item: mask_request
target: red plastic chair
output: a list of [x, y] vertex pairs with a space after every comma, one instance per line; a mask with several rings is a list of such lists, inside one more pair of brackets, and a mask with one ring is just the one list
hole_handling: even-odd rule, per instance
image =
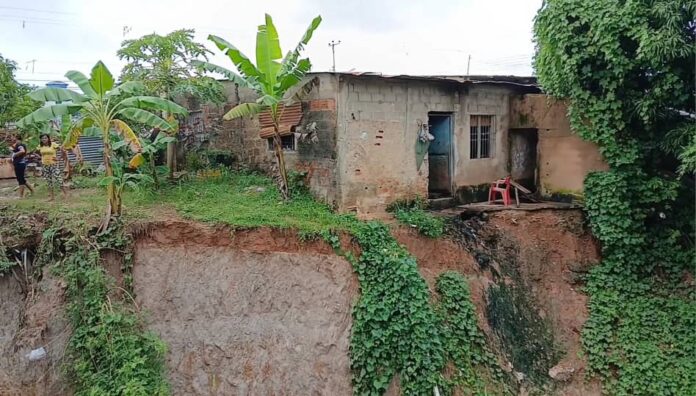
[[510, 176], [508, 176], [504, 179], [500, 179], [492, 183], [489, 192], [489, 204], [493, 202], [497, 194], [501, 195], [503, 202], [504, 206], [510, 205], [511, 198], [510, 197], [510, 191], [511, 187], [510, 180]]

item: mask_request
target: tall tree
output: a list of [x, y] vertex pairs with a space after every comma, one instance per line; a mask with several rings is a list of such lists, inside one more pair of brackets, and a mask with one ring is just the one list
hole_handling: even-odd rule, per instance
[[[188, 29], [180, 29], [163, 36], [153, 33], [136, 39], [123, 41], [117, 55], [128, 62], [123, 68], [121, 76], [121, 81], [142, 81], [148, 94], [171, 100], [180, 95], [188, 95], [205, 102], [221, 103], [225, 101], [222, 85], [214, 79], [203, 75], [202, 69], [194, 66], [193, 62], [199, 60], [207, 60], [207, 56], [211, 53], [205, 46], [194, 41], [194, 30]], [[170, 170], [170, 176], [176, 169], [176, 150], [175, 142], [169, 142], [167, 152], [167, 164]], [[163, 114], [163, 118], [167, 118], [168, 114]]]
[[152, 112], [163, 111], [172, 114], [187, 115], [186, 109], [166, 99], [149, 96], [134, 96], [133, 93], [142, 90], [142, 83], [132, 81], [116, 86], [112, 75], [100, 60], [93, 68], [89, 78], [79, 71], [70, 71], [65, 75], [82, 90], [81, 94], [68, 89], [51, 87], [39, 89], [29, 94], [32, 99], [45, 102], [55, 102], [39, 109], [21, 119], [17, 125], [24, 126], [41, 123], [66, 115], [78, 115], [78, 119], [71, 124], [67, 139], [63, 142], [65, 149], [70, 149], [76, 145], [81, 134], [88, 128], [97, 128], [102, 137], [106, 184], [108, 197], [106, 216], [102, 225], [102, 230], [107, 228], [112, 217], [120, 215], [122, 207], [121, 194], [122, 189], [116, 187], [113, 164], [116, 160], [112, 143], [112, 136], [117, 136], [130, 147], [135, 154], [128, 164], [134, 169], [144, 162], [138, 138], [126, 121], [131, 121], [170, 131], [174, 126]]
[[11, 60], [5, 58], [0, 55], [0, 127], [5, 127], [7, 123], [16, 121], [33, 111], [41, 105], [40, 103], [26, 96], [32, 90], [31, 86], [17, 82], [14, 76], [16, 68], [16, 63]]
[[279, 123], [282, 113], [281, 106], [296, 101], [303, 88], [302, 79], [311, 68], [311, 61], [307, 58], [300, 58], [302, 51], [321, 22], [321, 16], [314, 18], [298, 44], [283, 57], [278, 34], [270, 15], [265, 14], [265, 23], [258, 27], [256, 42], [256, 66], [237, 48], [220, 37], [210, 35], [209, 39], [232, 60], [239, 74], [223, 67], [204, 62], [196, 62], [208, 71], [221, 74], [240, 87], [252, 89], [260, 96], [256, 102], [239, 104], [223, 116], [227, 120], [247, 116], [251, 116], [263, 111], [269, 111], [274, 127], [273, 145], [277, 163], [280, 192], [286, 200], [289, 195], [289, 190], [287, 174], [279, 129]]
[[684, 282], [685, 272], [694, 271], [694, 167], [696, 155], [696, 137], [695, 110], [696, 2], [689, 0], [546, 0], [536, 17], [535, 30], [537, 49], [535, 64], [540, 83], [549, 94], [569, 99], [570, 124], [582, 138], [597, 143], [610, 168], [607, 172], [590, 173], [585, 182], [586, 209], [593, 231], [602, 244], [602, 262], [590, 272], [587, 284], [590, 314], [583, 332], [583, 341], [591, 371], [605, 379], [605, 393], [615, 395], [663, 395], [696, 394], [696, 331], [696, 301], [692, 283]]

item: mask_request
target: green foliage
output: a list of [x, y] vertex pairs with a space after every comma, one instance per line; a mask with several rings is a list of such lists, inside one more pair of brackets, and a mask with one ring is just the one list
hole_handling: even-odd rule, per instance
[[7, 249], [0, 240], [0, 277], [3, 276], [11, 271], [12, 267], [18, 263], [16, 261], [9, 258], [8, 256]]
[[[494, 355], [488, 349], [484, 335], [478, 326], [475, 306], [471, 300], [471, 295], [467, 281], [461, 274], [453, 271], [442, 273], [438, 278], [436, 284], [436, 289], [440, 297], [437, 312], [442, 324], [442, 336], [446, 360], [454, 364], [455, 369], [447, 384], [450, 390], [463, 387], [473, 395], [484, 395], [509, 393], [502, 380], [503, 375]], [[491, 383], [497, 387], [491, 387]]]
[[186, 115], [187, 110], [170, 101], [156, 97], [132, 96], [140, 84], [130, 81], [116, 87], [113, 77], [107, 67], [100, 60], [92, 69], [89, 78], [79, 71], [68, 71], [65, 76], [79, 86], [83, 94], [61, 88], [44, 88], [33, 91], [29, 96], [36, 100], [47, 102], [56, 101], [61, 103], [45, 106], [22, 118], [18, 123], [19, 127], [47, 122], [63, 116], [76, 115], [77, 119], [69, 126], [63, 146], [69, 150], [77, 143], [80, 135], [87, 129], [96, 127], [101, 134], [104, 147], [104, 160], [108, 194], [108, 213], [102, 225], [102, 229], [108, 226], [111, 215], [120, 215], [122, 206], [120, 191], [114, 183], [117, 179], [111, 163], [117, 160], [114, 155], [113, 137], [119, 137], [116, 141], [119, 145], [128, 146], [135, 154], [130, 163], [134, 168], [142, 161], [141, 146], [137, 136], [125, 120], [133, 121], [166, 130], [174, 129], [172, 125], [152, 112], [157, 110]]
[[415, 199], [411, 200], [398, 200], [390, 204], [387, 208], [387, 212], [392, 212], [397, 220], [404, 224], [417, 229], [422, 235], [432, 238], [440, 237], [444, 231], [444, 220], [440, 218], [436, 217], [425, 211], [429, 204], [419, 196]]
[[[79, 232], [64, 235], [61, 240], [62, 252], [57, 256], [56, 244], [52, 237], [47, 249], [40, 252], [47, 259], [60, 260], [60, 273], [66, 281], [67, 314], [72, 330], [65, 359], [66, 369], [73, 383], [76, 395], [165, 395], [169, 393], [169, 388], [164, 376], [164, 361], [166, 346], [154, 333], [146, 331], [138, 314], [129, 305], [114, 299], [111, 293], [114, 286], [100, 263], [100, 252], [109, 249], [123, 249], [129, 240], [118, 230], [96, 237], [89, 237]], [[50, 229], [46, 232], [53, 236], [57, 235], [58, 229]]]
[[156, 96], [164, 95], [166, 99], [172, 99], [178, 95], [186, 94], [207, 102], [224, 103], [225, 97], [221, 84], [214, 79], [204, 76], [201, 69], [193, 65], [194, 60], [206, 59], [211, 52], [201, 44], [194, 41], [194, 30], [188, 29], [180, 29], [163, 36], [153, 33], [136, 39], [124, 41], [117, 53], [119, 58], [128, 62], [122, 70], [121, 79], [125, 81], [142, 81], [148, 94]]
[[32, 90], [30, 86], [19, 83], [15, 80], [14, 73], [16, 69], [16, 63], [0, 55], [0, 128], [4, 127], [7, 123], [16, 121], [37, 109], [42, 104], [25, 96]]
[[310, 194], [295, 194], [291, 200], [284, 202], [269, 178], [258, 174], [230, 172], [223, 169], [221, 178], [202, 180], [196, 179], [175, 185], [162, 188], [160, 192], [139, 191], [130, 196], [134, 204], [147, 205], [171, 204], [181, 213], [188, 218], [206, 222], [229, 224], [238, 227], [249, 227], [268, 226], [282, 228], [294, 228], [300, 231], [349, 230], [358, 222], [353, 216], [336, 214], [328, 206], [316, 202]]
[[222, 38], [212, 35], [208, 37], [234, 64], [239, 74], [225, 68], [205, 62], [196, 62], [200, 67], [210, 72], [221, 74], [239, 86], [253, 90], [259, 97], [254, 103], [240, 103], [225, 114], [224, 119], [230, 119], [251, 116], [263, 111], [269, 112], [275, 131], [274, 147], [277, 163], [280, 192], [284, 199], [289, 198], [288, 180], [283, 151], [280, 145], [279, 125], [282, 105], [287, 105], [297, 101], [303, 90], [304, 84], [299, 84], [312, 67], [309, 58], [300, 59], [301, 52], [321, 22], [321, 16], [316, 16], [295, 48], [283, 56], [277, 31], [270, 15], [266, 14], [264, 24], [258, 26], [256, 45], [256, 65], [236, 47]]
[[234, 163], [234, 157], [229, 151], [212, 149], [202, 149], [187, 153], [186, 158], [186, 163], [188, 170], [197, 171], [209, 168], [232, 167]]
[[353, 234], [363, 251], [358, 259], [352, 261], [360, 283], [361, 295], [353, 310], [353, 327], [350, 347], [355, 395], [383, 395], [395, 374], [399, 374], [401, 389], [404, 394], [425, 395], [433, 394], [434, 387], [442, 385], [443, 380], [441, 374], [445, 362], [443, 345], [438, 328], [437, 317], [429, 302], [429, 292], [425, 282], [418, 272], [416, 261], [391, 235], [387, 227], [377, 222], [361, 223]]
[[602, 243], [603, 263], [593, 269], [588, 278], [590, 316], [583, 331], [583, 344], [593, 373], [603, 377], [606, 393], [614, 395], [663, 395], [696, 394], [696, 374], [694, 325], [696, 316], [696, 296], [684, 281], [684, 272], [694, 270], [694, 190], [693, 177], [695, 144], [693, 123], [695, 75], [693, 71], [696, 3], [682, 0], [655, 2], [644, 0], [617, 2], [586, 0], [551, 0], [545, 2], [536, 19], [535, 32], [538, 47], [535, 63], [540, 82], [549, 93], [570, 99], [570, 124], [583, 138], [597, 143], [611, 170], [588, 175], [585, 184], [586, 210], [594, 233]]
[[421, 209], [396, 209], [394, 215], [400, 222], [415, 228], [423, 235], [432, 238], [436, 238], [442, 236], [444, 229], [444, 223], [443, 219], [436, 217], [429, 213]]

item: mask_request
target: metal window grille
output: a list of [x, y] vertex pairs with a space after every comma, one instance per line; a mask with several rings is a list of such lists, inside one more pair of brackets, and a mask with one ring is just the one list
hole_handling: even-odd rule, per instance
[[479, 158], [478, 155], [479, 148], [478, 141], [479, 143], [478, 136], [478, 116], [471, 116], [470, 121], [470, 158], [473, 159]]
[[[281, 146], [282, 150], [287, 151], [295, 151], [296, 147], [295, 134], [291, 134], [289, 135], [281, 136]], [[268, 146], [268, 150], [274, 150], [273, 138], [267, 138]]]
[[487, 115], [472, 115], [470, 119], [470, 159], [485, 158], [492, 158], [494, 137], [493, 130], [493, 116]]

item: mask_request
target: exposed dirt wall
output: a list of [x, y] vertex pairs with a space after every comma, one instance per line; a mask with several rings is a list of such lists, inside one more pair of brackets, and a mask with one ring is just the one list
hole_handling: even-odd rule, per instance
[[[42, 281], [35, 285], [35, 292], [32, 297], [27, 298], [27, 292], [13, 276], [0, 277], [0, 396], [68, 395], [72, 394], [62, 377], [61, 362], [69, 335], [69, 327], [64, 316], [64, 284], [50, 275], [49, 271], [45, 269]], [[47, 352], [45, 357], [36, 361], [30, 361], [26, 355], [42, 346]]]
[[331, 249], [322, 243], [301, 244], [294, 233], [264, 229], [231, 233], [229, 229], [214, 229], [182, 223], [173, 223], [150, 228], [149, 235], [137, 243], [134, 271], [134, 284], [138, 303], [149, 315], [150, 328], [160, 335], [169, 347], [167, 362], [173, 393], [179, 395], [209, 395], [312, 394], [351, 395], [351, 388], [348, 351], [352, 302], [357, 293], [357, 283], [349, 263], [331, 253]]

